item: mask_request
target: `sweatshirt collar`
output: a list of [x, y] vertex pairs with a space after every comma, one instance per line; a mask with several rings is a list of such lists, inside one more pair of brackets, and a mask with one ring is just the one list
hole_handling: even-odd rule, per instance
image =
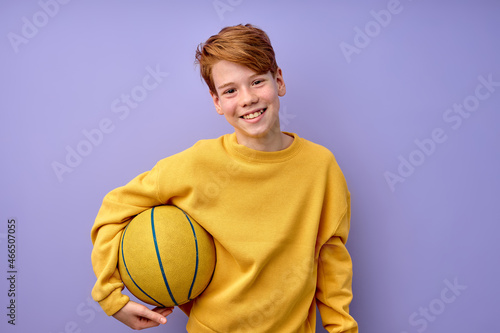
[[282, 162], [294, 157], [300, 150], [302, 144], [302, 140], [296, 133], [282, 132], [293, 137], [294, 139], [291, 145], [283, 150], [270, 152], [266, 151], [258, 151], [240, 144], [237, 141], [235, 133], [227, 134], [224, 137], [224, 144], [229, 154], [242, 159], [253, 162], [269, 163]]

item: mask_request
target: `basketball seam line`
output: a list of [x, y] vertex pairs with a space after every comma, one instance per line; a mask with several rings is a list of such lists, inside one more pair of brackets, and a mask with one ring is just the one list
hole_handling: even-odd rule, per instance
[[183, 212], [187, 219], [191, 227], [193, 234], [195, 243], [196, 253], [196, 261], [195, 270], [192, 283], [188, 294], [188, 298], [190, 301], [192, 290], [193, 288], [196, 280], [199, 263], [199, 252], [197, 240], [197, 236], [192, 223], [188, 215], [181, 209], [179, 207], [175, 206], [176, 207]]
[[163, 266], [157, 242], [155, 229], [154, 224], [154, 208], [153, 206], [151, 213], [151, 223], [154, 242], [157, 255], [158, 262], [160, 267], [164, 282], [167, 288], [167, 290], [171, 298], [175, 305], [179, 305], [178, 304], [173, 295], [169, 285], [167, 279]]
[[123, 263], [128, 274], [131, 280], [138, 289], [148, 297], [157, 303], [164, 307], [166, 307], [161, 303], [159, 302], [147, 293], [136, 283], [128, 269], [128, 266], [127, 266], [124, 254], [124, 244], [125, 234], [130, 224], [125, 228], [122, 238], [121, 248], [122, 252], [122, 257]]

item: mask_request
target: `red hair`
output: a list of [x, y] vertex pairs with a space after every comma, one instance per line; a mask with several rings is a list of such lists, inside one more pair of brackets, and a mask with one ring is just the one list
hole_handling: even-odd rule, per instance
[[200, 73], [212, 93], [217, 94], [212, 75], [212, 68], [219, 60], [225, 60], [242, 65], [254, 71], [258, 74], [263, 74], [270, 71], [274, 76], [278, 68], [274, 51], [268, 36], [264, 31], [250, 24], [225, 27], [216, 35], [211, 36], [206, 42], [199, 45], [196, 51], [195, 63], [200, 65]]

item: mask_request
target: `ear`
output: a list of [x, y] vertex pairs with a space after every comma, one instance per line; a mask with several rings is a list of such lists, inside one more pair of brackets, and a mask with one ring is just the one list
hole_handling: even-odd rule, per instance
[[220, 100], [219, 96], [211, 91], [210, 90], [210, 94], [213, 100], [214, 105], [218, 114], [221, 115], [223, 115], [223, 112], [220, 104]]
[[282, 72], [281, 68], [278, 68], [275, 74], [275, 81], [277, 85], [278, 89], [278, 96], [282, 97], [283, 96], [286, 94], [286, 86], [284, 81]]

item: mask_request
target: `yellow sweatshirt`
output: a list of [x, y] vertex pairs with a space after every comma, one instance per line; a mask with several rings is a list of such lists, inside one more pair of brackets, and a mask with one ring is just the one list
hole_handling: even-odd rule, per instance
[[358, 332], [357, 323], [349, 314], [349, 307], [352, 297], [352, 268], [351, 259], [345, 245], [349, 233], [350, 198], [344, 177], [331, 152], [325, 148], [290, 133], [295, 139], [289, 148], [275, 152], [256, 151], [237, 143], [234, 132], [216, 139], [200, 141], [187, 150], [159, 161], [153, 169], [138, 176], [125, 186], [115, 189], [105, 196], [91, 233], [93, 244], [92, 260], [97, 279], [92, 295], [108, 315], [112, 315], [128, 302], [128, 296], [122, 294], [123, 285], [117, 269], [119, 241], [123, 230], [132, 217], [151, 207], [164, 204], [173, 204], [187, 212], [213, 236], [217, 253], [217, 266], [211, 283], [201, 296], [180, 308], [189, 315], [187, 332], [228, 332], [270, 332], [274, 333], [315, 332], [316, 303], [319, 308], [324, 326], [330, 332]]

